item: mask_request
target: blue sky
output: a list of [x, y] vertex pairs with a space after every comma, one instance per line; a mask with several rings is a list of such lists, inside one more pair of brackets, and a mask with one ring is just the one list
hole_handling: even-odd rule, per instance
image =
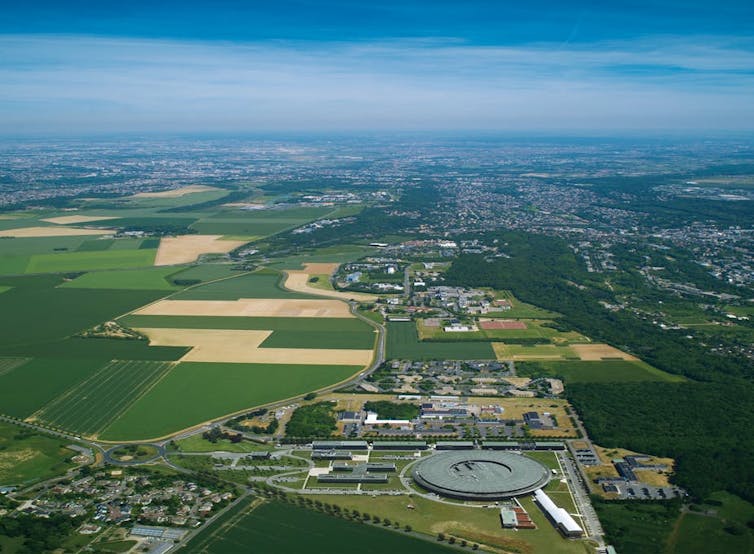
[[414, 1], [313, 1], [121, 2], [71, 0], [64, 2], [4, 3], [0, 27], [0, 134], [119, 132], [260, 132], [269, 131], [480, 130], [506, 132], [642, 132], [753, 131], [754, 121], [754, 2], [688, 2]]

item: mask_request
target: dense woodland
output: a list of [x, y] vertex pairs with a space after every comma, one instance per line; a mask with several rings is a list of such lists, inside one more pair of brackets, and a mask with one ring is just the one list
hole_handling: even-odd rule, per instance
[[626, 311], [609, 312], [599, 301], [613, 301], [611, 291], [584, 270], [565, 242], [553, 237], [508, 232], [493, 236], [511, 257], [489, 262], [476, 255], [460, 256], [446, 274], [449, 284], [492, 287], [511, 290], [521, 300], [561, 313], [558, 325], [564, 329], [575, 329], [593, 338], [630, 351], [660, 369], [687, 377], [693, 381], [685, 384], [646, 383], [632, 384], [588, 384], [570, 385], [567, 392], [581, 414], [591, 436], [597, 443], [610, 447], [623, 447], [678, 458], [677, 482], [695, 495], [703, 496], [715, 489], [725, 489], [754, 501], [754, 440], [741, 431], [750, 427], [754, 410], [754, 373], [748, 360], [715, 355], [686, 337], [684, 331], [664, 331]]

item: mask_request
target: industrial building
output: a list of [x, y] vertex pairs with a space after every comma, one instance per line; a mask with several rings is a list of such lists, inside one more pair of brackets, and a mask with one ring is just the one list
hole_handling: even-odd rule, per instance
[[583, 536], [584, 531], [566, 510], [557, 506], [542, 489], [535, 490], [535, 499], [537, 503], [550, 520], [555, 526], [564, 536], [572, 538], [578, 538]]

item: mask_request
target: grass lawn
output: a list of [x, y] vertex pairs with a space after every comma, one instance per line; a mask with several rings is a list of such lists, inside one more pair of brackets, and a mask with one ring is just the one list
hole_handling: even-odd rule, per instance
[[530, 304], [525, 303], [519, 300], [509, 291], [494, 291], [494, 295], [496, 299], [507, 299], [511, 304], [511, 309], [501, 312], [494, 312], [485, 316], [486, 317], [511, 318], [524, 318], [547, 319], [552, 319], [559, 316], [558, 314]]
[[389, 531], [376, 526], [349, 521], [297, 506], [275, 502], [265, 502], [249, 511], [246, 506], [230, 511], [198, 535], [181, 551], [187, 553], [228, 554], [243, 551], [252, 544], [255, 554], [275, 554], [287, 552], [304, 552], [336, 554], [352, 554], [357, 547], [359, 554], [382, 554], [386, 552], [410, 552], [415, 554], [453, 552], [446, 547], [433, 541], [425, 541], [400, 532]]
[[458, 341], [487, 339], [501, 341], [510, 340], [514, 342], [518, 339], [541, 339], [550, 341], [555, 344], [566, 344], [572, 342], [589, 342], [584, 336], [574, 331], [562, 332], [546, 325], [552, 320], [529, 319], [525, 321], [527, 329], [481, 329], [469, 332], [454, 332], [446, 333], [442, 327], [428, 327], [423, 324], [423, 320], [417, 320], [417, 327], [419, 335], [422, 339], [443, 340], [454, 340]]
[[115, 541], [99, 543], [96, 544], [96, 549], [101, 551], [118, 553], [127, 552], [137, 544], [137, 541], [133, 540], [122, 540], [120, 541]]
[[609, 360], [601, 361], [556, 361], [534, 362], [527, 364], [519, 364], [518, 369], [519, 376], [535, 376], [544, 374], [550, 376], [562, 378], [568, 383], [583, 382], [617, 382], [650, 381], [684, 382], [682, 377], [666, 373], [640, 361]]
[[0, 485], [13, 485], [28, 484], [32, 482], [56, 476], [63, 473], [75, 465], [67, 461], [77, 453], [66, 448], [69, 443], [10, 424], [0, 422]]
[[504, 343], [500, 342], [494, 344], [494, 349], [498, 359], [505, 360], [519, 360], [523, 361], [528, 360], [556, 360], [579, 359], [579, 356], [570, 348], [566, 346], [558, 346], [550, 344], [529, 346]]
[[298, 254], [293, 256], [283, 257], [272, 261], [269, 266], [279, 269], [303, 269], [303, 264], [320, 262], [325, 263], [344, 263], [357, 260], [365, 256], [376, 252], [377, 248], [361, 245], [340, 245], [312, 250], [304, 254]]
[[201, 434], [197, 434], [175, 442], [179, 452], [209, 452], [220, 451], [241, 453], [270, 450], [270, 448], [263, 445], [247, 441], [243, 441], [234, 443], [226, 439], [220, 439], [213, 443], [203, 438]]
[[172, 291], [181, 288], [171, 284], [166, 278], [181, 269], [173, 267], [161, 268], [101, 271], [87, 273], [75, 279], [65, 282], [61, 287], [66, 288], [107, 289], [148, 290], [159, 290]]
[[88, 252], [68, 252], [56, 254], [38, 254], [31, 257], [25, 271], [26, 274], [41, 273], [85, 271], [111, 269], [121, 269], [129, 267], [148, 267], [153, 266], [156, 250], [139, 250], [112, 250]]
[[345, 508], [396, 521], [403, 525], [410, 524], [414, 530], [434, 536], [441, 532], [474, 542], [517, 552], [532, 554], [586, 554], [592, 552], [583, 541], [571, 541], [563, 539], [541, 512], [527, 496], [520, 500], [538, 526], [538, 530], [524, 531], [505, 530], [501, 528], [498, 509], [489, 509], [464, 506], [460, 503], [456, 504], [441, 503], [417, 496], [333, 496], [319, 495], [314, 498]]
[[431, 359], [495, 359], [495, 355], [489, 342], [423, 342], [419, 341], [414, 322], [389, 322], [387, 326], [387, 358], [402, 358], [422, 360]]
[[145, 395], [138, 400], [101, 435], [106, 440], [144, 439], [163, 436], [223, 415], [301, 394], [342, 381], [361, 370], [361, 366], [347, 366], [211, 363], [199, 363], [185, 362], [176, 366]]

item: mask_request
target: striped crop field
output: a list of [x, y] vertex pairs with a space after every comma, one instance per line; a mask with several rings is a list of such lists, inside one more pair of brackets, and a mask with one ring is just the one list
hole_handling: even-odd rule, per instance
[[108, 363], [86, 380], [54, 399], [32, 417], [87, 436], [96, 435], [130, 407], [134, 402], [173, 367], [173, 363], [139, 360], [115, 360]]
[[21, 366], [30, 360], [30, 358], [0, 358], [0, 375], [8, 373]]

